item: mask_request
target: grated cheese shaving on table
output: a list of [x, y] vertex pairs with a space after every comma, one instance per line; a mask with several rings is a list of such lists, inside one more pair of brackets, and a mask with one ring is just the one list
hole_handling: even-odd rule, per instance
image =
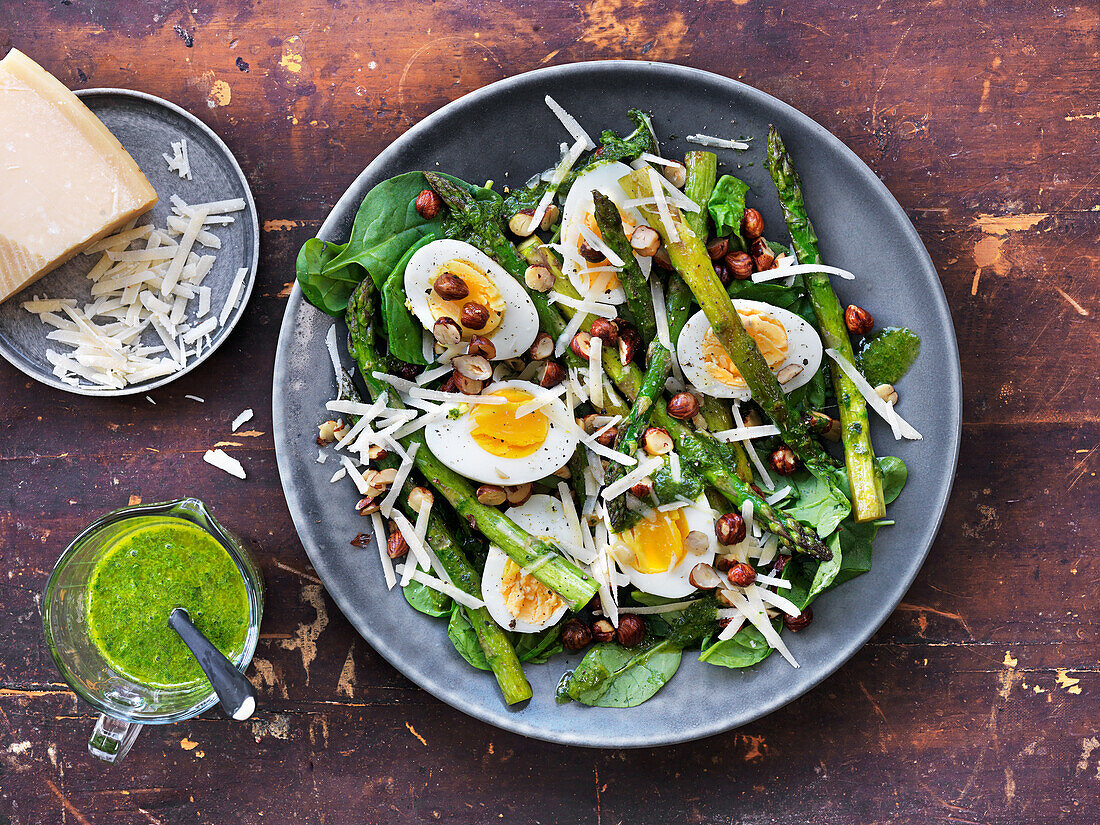
[[316, 459], [316, 463], [321, 464], [325, 464], [328, 458], [328, 454], [324, 450], [319, 448], [318, 451], [318, 455]]
[[750, 148], [748, 143], [710, 136], [703, 134], [695, 134], [686, 136], [685, 141], [712, 148], [719, 148], [732, 149], [744, 151]]
[[201, 397], [194, 395], [185, 395], [184, 398], [200, 403], [205, 403], [205, 400]]
[[343, 479], [347, 474], [347, 470], [342, 467], [336, 471], [330, 479], [330, 483], [335, 483]]
[[241, 426], [249, 421], [254, 417], [253, 409], [249, 408], [241, 412], [233, 421], [231, 427], [231, 432], [236, 432]]
[[247, 267], [242, 267], [238, 271], [230, 288], [229, 293], [219, 318], [219, 324], [224, 325], [239, 302], [241, 295], [242, 288], [247, 277], [249, 271]]
[[246, 479], [246, 474], [240, 461], [230, 456], [220, 449], [213, 449], [205, 452], [203, 456], [204, 461], [221, 470], [240, 479]]
[[838, 366], [841, 370], [854, 384], [869, 406], [886, 421], [890, 423], [891, 417], [895, 417], [901, 435], [906, 439], [917, 440], [923, 439], [922, 435], [906, 421], [896, 414], [891, 406], [878, 395], [858, 370], [843, 356], [833, 348], [828, 348], [824, 351]]

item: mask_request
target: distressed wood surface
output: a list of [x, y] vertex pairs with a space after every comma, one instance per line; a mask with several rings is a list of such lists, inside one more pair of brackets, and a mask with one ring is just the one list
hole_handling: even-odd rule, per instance
[[[4, 0], [0, 5], [0, 54], [17, 45], [73, 88], [122, 85], [169, 98], [193, 111], [227, 140], [252, 182], [264, 228], [259, 286], [239, 330], [204, 367], [146, 400], [87, 400], [45, 389], [0, 362], [0, 823], [513, 823], [1095, 823], [1100, 815], [1100, 649], [1098, 645], [1097, 330], [1100, 217], [1100, 17], [1095, 6], [999, 0], [860, 2], [549, 0], [374, 0]], [[929, 561], [897, 612], [853, 660], [811, 694], [738, 732], [683, 746], [626, 752], [574, 750], [528, 741], [463, 717], [408, 683], [358, 638], [324, 594], [296, 537], [279, 486], [270, 431], [271, 358], [296, 253], [356, 173], [393, 138], [440, 105], [488, 82], [542, 65], [615, 56], [675, 61], [736, 77], [788, 101], [836, 133], [881, 176], [913, 219], [942, 277], [958, 333], [966, 395], [963, 452], [953, 500]], [[59, 551], [88, 520], [135, 497], [155, 500], [197, 494], [261, 551], [270, 603], [254, 668], [261, 708], [247, 725], [210, 717], [145, 731], [124, 764], [106, 769], [85, 754], [91, 715], [60, 682], [40, 637], [40, 591]], [[201, 462], [201, 452], [221, 440], [234, 441], [250, 475], [243, 484]], [[229, 421], [248, 405], [258, 412], [250, 432], [229, 438]]]

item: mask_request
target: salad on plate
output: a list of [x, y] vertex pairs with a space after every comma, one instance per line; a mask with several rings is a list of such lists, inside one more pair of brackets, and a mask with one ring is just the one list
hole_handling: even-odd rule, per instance
[[336, 323], [327, 338], [337, 386], [318, 434], [318, 463], [334, 462], [333, 480], [355, 486], [354, 507], [371, 522], [378, 549], [377, 574], [414, 609], [440, 619], [458, 654], [474, 667], [492, 672], [509, 705], [532, 697], [523, 668], [568, 652], [584, 656], [562, 675], [557, 699], [604, 707], [633, 707], [647, 700], [673, 677], [685, 653], [716, 667], [749, 668], [775, 652], [797, 668], [784, 633], [809, 632], [816, 597], [871, 568], [872, 541], [907, 479], [901, 459], [874, 453], [869, 413], [884, 418], [896, 440], [922, 437], [896, 412], [897, 384], [919, 354], [919, 337], [904, 327], [880, 327], [864, 308], [840, 303], [831, 280], [857, 276], [822, 262], [796, 170], [776, 129], [767, 134], [767, 163], [787, 226], [782, 233], [745, 202], [750, 188], [733, 174], [719, 174], [717, 153], [747, 150], [745, 142], [694, 134], [687, 139], [704, 147], [679, 159], [663, 157], [649, 114], [631, 109], [632, 133], [603, 132], [597, 141], [550, 97], [545, 98], [569, 137], [556, 164], [516, 189], [474, 184], [438, 171], [404, 173], [380, 182], [363, 199], [346, 244], [310, 239], [297, 256], [297, 280], [310, 303], [347, 323], [346, 347], [356, 375], [344, 369]]

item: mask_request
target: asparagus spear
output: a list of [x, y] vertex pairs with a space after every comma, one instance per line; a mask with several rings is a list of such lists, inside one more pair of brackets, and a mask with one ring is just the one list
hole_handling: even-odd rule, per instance
[[626, 298], [626, 304], [638, 330], [646, 341], [655, 340], [657, 333], [656, 323], [649, 285], [634, 256], [634, 251], [623, 230], [622, 217], [616, 204], [599, 190], [593, 190], [594, 215], [602, 240], [623, 262], [620, 278]]
[[[441, 463], [424, 443], [424, 437], [422, 429], [402, 440], [406, 447], [419, 443], [415, 458], [417, 468], [425, 478], [450, 504], [454, 509], [522, 568], [534, 567], [531, 575], [575, 606], [586, 604], [597, 591], [598, 585], [571, 562], [561, 556], [557, 547], [548, 539], [532, 536], [497, 509], [478, 503], [473, 487], [468, 480]], [[349, 332], [348, 345], [371, 396], [376, 399], [388, 387], [373, 375], [375, 371], [384, 371], [384, 365], [375, 348], [374, 305], [377, 292], [370, 278], [364, 280], [351, 296], [347, 313]]]
[[[860, 522], [883, 518], [885, 508], [881, 477], [875, 466], [866, 402], [851, 380], [840, 369], [830, 368], [835, 395], [838, 401], [845, 458], [856, 518]], [[804, 264], [822, 264], [818, 246], [818, 240], [805, 208], [800, 178], [776, 129], [773, 125], [769, 131], [767, 146], [767, 165], [778, 191], [784, 215], [798, 261]], [[822, 272], [806, 275], [806, 286], [826, 347], [834, 348], [851, 362], [855, 363], [852, 346], [845, 324], [841, 305], [827, 275]]]
[[[661, 234], [675, 268], [688, 284], [711, 324], [716, 336], [745, 379], [755, 400], [781, 430], [784, 440], [806, 464], [827, 465], [830, 458], [813, 439], [800, 419], [791, 407], [775, 376], [768, 367], [755, 342], [745, 329], [726, 291], [715, 272], [702, 240], [686, 224], [678, 208], [672, 204], [667, 204], [679, 238], [673, 240], [656, 209], [646, 206], [639, 207], [644, 217]], [[654, 194], [646, 169], [641, 169], [625, 177], [619, 182], [631, 198], [653, 198]]]

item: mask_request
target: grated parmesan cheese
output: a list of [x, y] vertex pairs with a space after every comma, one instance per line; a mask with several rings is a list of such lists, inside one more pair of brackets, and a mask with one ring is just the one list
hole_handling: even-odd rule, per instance
[[231, 427], [231, 432], [235, 432], [245, 423], [251, 420], [254, 414], [252, 409], [248, 408], [241, 412], [233, 421]]
[[828, 348], [824, 351], [838, 366], [841, 370], [854, 384], [869, 406], [875, 410], [884, 420], [890, 423], [892, 418], [896, 420], [899, 432], [905, 439], [918, 440], [923, 439], [922, 435], [906, 421], [896, 414], [891, 406], [878, 395], [858, 370], [844, 357], [832, 348]]
[[748, 143], [710, 136], [702, 134], [694, 134], [686, 137], [685, 141], [712, 148], [718, 148], [733, 149], [743, 151], [750, 148]]
[[809, 274], [822, 273], [834, 275], [846, 280], [854, 280], [856, 275], [846, 270], [821, 264], [791, 264], [793, 265], [782, 266], [762, 272], [753, 273], [751, 277], [754, 284], [801, 274]]
[[240, 461], [230, 456], [220, 449], [213, 449], [205, 452], [203, 456], [204, 461], [221, 470], [240, 479], [246, 479], [246, 474]]

